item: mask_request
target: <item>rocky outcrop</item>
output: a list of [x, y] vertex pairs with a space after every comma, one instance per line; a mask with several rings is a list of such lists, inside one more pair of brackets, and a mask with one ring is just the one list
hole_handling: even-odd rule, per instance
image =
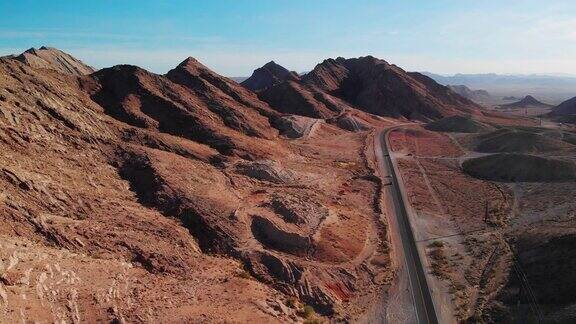
[[258, 180], [265, 181], [273, 183], [288, 183], [292, 181], [292, 176], [291, 172], [285, 170], [277, 163], [273, 161], [269, 160], [259, 160], [261, 161], [247, 162], [242, 162], [237, 165], [236, 168], [238, 172], [247, 176]]
[[276, 126], [279, 130], [282, 135], [288, 138], [294, 139], [303, 137], [319, 119], [295, 115], [287, 115], [280, 118], [276, 122]]
[[[88, 89], [94, 101], [104, 107], [107, 113], [119, 120], [134, 126], [170, 134], [206, 144], [227, 155], [237, 153], [244, 156], [252, 151], [250, 143], [261, 138], [274, 138], [278, 132], [270, 126], [268, 118], [258, 113], [255, 108], [251, 108], [240, 103], [207, 82], [206, 86], [211, 89], [201, 95], [197, 91], [191, 91], [189, 87], [178, 84], [163, 76], [154, 74], [138, 67], [125, 65], [99, 70], [93, 76], [94, 84]], [[254, 97], [255, 105], [262, 105]]]
[[493, 181], [510, 182], [570, 182], [576, 180], [576, 165], [573, 161], [562, 159], [551, 158], [525, 154], [507, 154], [500, 153], [471, 159], [465, 161], [462, 166], [463, 170], [470, 175], [477, 178]]
[[359, 120], [353, 116], [347, 113], [346, 113], [337, 117], [335, 121], [336, 125], [341, 128], [350, 131], [355, 132], [364, 131], [369, 129], [369, 127]]
[[517, 153], [540, 154], [554, 151], [559, 152], [573, 148], [573, 145], [566, 143], [560, 138], [555, 138], [534, 132], [524, 130], [512, 129], [502, 129], [478, 136], [475, 142], [474, 150], [478, 152], [491, 153]]
[[207, 144], [223, 153], [231, 154], [235, 147], [232, 139], [218, 131], [218, 127], [214, 120], [221, 120], [221, 118], [206, 108], [202, 101], [169, 80], [134, 66], [123, 65], [111, 68], [103, 69], [94, 74], [94, 78], [98, 82], [98, 86], [92, 94], [92, 98], [105, 109], [107, 113], [121, 121], [134, 126], [164, 132]]
[[324, 220], [328, 217], [329, 213], [328, 209], [306, 196], [286, 195], [281, 196], [277, 195], [271, 199], [270, 206], [276, 214], [280, 215], [285, 222], [294, 224], [298, 224], [309, 229], [316, 229], [321, 223]]
[[305, 255], [311, 246], [311, 239], [307, 236], [301, 234], [295, 231], [284, 229], [267, 218], [256, 215], [253, 215], [251, 227], [254, 235], [258, 240], [268, 247], [284, 252], [292, 253], [296, 255]]

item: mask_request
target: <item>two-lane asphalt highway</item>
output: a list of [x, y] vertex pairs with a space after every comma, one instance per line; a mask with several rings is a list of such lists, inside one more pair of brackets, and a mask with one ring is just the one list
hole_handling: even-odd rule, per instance
[[406, 268], [410, 284], [417, 321], [419, 323], [428, 323], [433, 324], [438, 323], [438, 321], [432, 298], [427, 281], [425, 271], [417, 249], [415, 238], [410, 223], [404, 200], [400, 190], [398, 176], [395, 172], [389, 150], [388, 135], [391, 129], [375, 134], [379, 137], [376, 143], [380, 143], [383, 156], [380, 167], [390, 176], [392, 189], [391, 193], [397, 220], [399, 235], [401, 238], [403, 251], [405, 256]]

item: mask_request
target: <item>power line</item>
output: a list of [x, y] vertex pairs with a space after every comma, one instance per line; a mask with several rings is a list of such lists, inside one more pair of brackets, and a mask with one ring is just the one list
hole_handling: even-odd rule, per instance
[[514, 256], [512, 259], [514, 270], [519, 278], [520, 284], [528, 294], [529, 300], [528, 302], [533, 312], [538, 318], [539, 322], [543, 322], [543, 316], [541, 311], [534, 291], [531, 286], [525, 273], [523, 270], [519, 260], [517, 261]]

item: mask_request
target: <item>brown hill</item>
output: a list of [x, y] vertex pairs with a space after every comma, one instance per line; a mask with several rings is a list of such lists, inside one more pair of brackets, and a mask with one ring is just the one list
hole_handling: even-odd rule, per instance
[[167, 78], [174, 82], [184, 86], [193, 92], [206, 103], [212, 109], [216, 112], [223, 111], [219, 114], [231, 115], [227, 118], [231, 121], [239, 115], [250, 115], [254, 122], [260, 125], [253, 125], [260, 128], [261, 136], [269, 138], [275, 134], [270, 134], [264, 135], [264, 133], [273, 131], [262, 116], [266, 117], [272, 122], [280, 116], [264, 102], [260, 101], [256, 95], [251, 91], [247, 90], [230, 79], [221, 76], [211, 70], [193, 58], [190, 57], [182, 62], [179, 66], [165, 74]]
[[369, 56], [355, 59], [328, 59], [318, 65], [299, 80], [287, 80], [267, 88], [259, 93], [259, 97], [277, 111], [318, 118], [332, 118], [347, 109], [355, 109], [381, 116], [425, 120], [432, 120], [455, 114], [478, 114], [481, 107], [467, 99], [460, 96], [420, 73], [409, 73], [382, 60]]
[[251, 91], [246, 89], [230, 79], [219, 75], [200, 63], [196, 59], [189, 57], [181, 63], [174, 69], [165, 74], [169, 79], [188, 88], [193, 91], [199, 96], [216, 104], [221, 104], [225, 101], [233, 100], [239, 102], [244, 107], [248, 107], [256, 110], [266, 116], [273, 116], [277, 115], [274, 111], [270, 109], [266, 103], [259, 101], [256, 95]]
[[[192, 59], [187, 59], [177, 68], [169, 72], [167, 77], [154, 74], [134, 66], [123, 65], [100, 70], [92, 76], [97, 83], [90, 91], [92, 98], [105, 109], [108, 114], [128, 124], [170, 134], [206, 144], [227, 155], [235, 153], [244, 155], [254, 153], [266, 143], [256, 145], [250, 137], [268, 139], [274, 138], [278, 133], [270, 124], [267, 117], [258, 113], [258, 108], [264, 113], [268, 112], [271, 116], [275, 114], [253, 95], [234, 83], [214, 74]], [[171, 78], [183, 84], [174, 83]], [[236, 101], [232, 96], [237, 97], [240, 101]]]
[[313, 85], [345, 101], [363, 111], [382, 116], [401, 117], [412, 119], [436, 119], [453, 114], [469, 113], [480, 108], [476, 104], [458, 95], [424, 75], [417, 73], [408, 73], [396, 66], [370, 56], [353, 59], [336, 58], [336, 60], [330, 59], [316, 66], [314, 70], [303, 77], [303, 82], [309, 85]]
[[570, 99], [563, 102], [557, 106], [552, 109], [551, 115], [555, 116], [559, 116], [576, 115], [576, 97]]
[[556, 151], [560, 151], [572, 148], [573, 146], [561, 140], [533, 132], [515, 129], [502, 129], [479, 136], [474, 148], [474, 151], [488, 153], [510, 153], [514, 152], [523, 153], [542, 153]]
[[436, 121], [427, 124], [425, 128], [429, 130], [443, 132], [468, 133], [475, 133], [486, 132], [494, 129], [493, 127], [484, 123], [478, 121], [470, 117], [460, 116], [456, 115], [454, 116], [446, 117]]
[[282, 82], [286, 80], [298, 80], [299, 78], [298, 74], [290, 71], [278, 64], [272, 61], [259, 68], [254, 71], [252, 75], [241, 83], [244, 87], [253, 91], [260, 91]]
[[500, 153], [468, 160], [463, 163], [463, 170], [467, 173], [478, 178], [487, 180], [509, 182], [564, 182], [576, 180], [576, 165], [574, 162], [524, 154], [504, 154]]
[[12, 57], [15, 59], [25, 64], [35, 68], [42, 68], [55, 70], [59, 72], [79, 76], [86, 75], [95, 72], [93, 68], [85, 64], [79, 60], [64, 52], [55, 48], [42, 46], [39, 49], [31, 48], [19, 55]]
[[541, 102], [532, 96], [528, 95], [519, 101], [512, 103], [499, 106], [502, 108], [549, 108], [553, 106]]

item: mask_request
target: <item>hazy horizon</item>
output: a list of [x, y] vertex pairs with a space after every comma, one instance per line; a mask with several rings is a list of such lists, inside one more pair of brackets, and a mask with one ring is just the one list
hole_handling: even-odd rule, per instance
[[124, 1], [119, 3], [108, 1], [79, 3], [27, 1], [0, 3], [0, 11], [4, 13], [0, 26], [0, 55], [19, 53], [31, 47], [50, 46], [64, 50], [98, 68], [125, 63], [137, 65], [158, 73], [164, 73], [191, 55], [219, 73], [229, 76], [247, 76], [256, 68], [271, 60], [295, 71], [308, 71], [325, 58], [341, 56], [350, 57], [373, 55], [410, 71], [428, 71], [440, 75], [489, 73], [530, 75], [535, 74], [576, 76], [576, 31], [576, 2], [563, 0], [549, 1], [545, 4], [535, 0], [501, 2], [493, 0], [477, 3], [448, 0], [401, 3], [390, 1], [315, 1], [271, 2], [254, 0], [242, 2], [161, 1]]

